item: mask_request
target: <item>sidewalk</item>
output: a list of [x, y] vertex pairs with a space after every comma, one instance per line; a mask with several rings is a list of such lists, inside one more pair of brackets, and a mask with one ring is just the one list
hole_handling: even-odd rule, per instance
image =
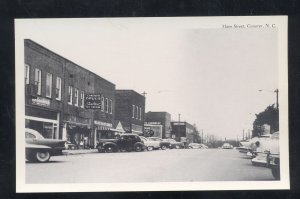
[[63, 150], [63, 154], [67, 155], [71, 155], [84, 154], [92, 153], [96, 153], [99, 151], [96, 149], [78, 149], [74, 150]]

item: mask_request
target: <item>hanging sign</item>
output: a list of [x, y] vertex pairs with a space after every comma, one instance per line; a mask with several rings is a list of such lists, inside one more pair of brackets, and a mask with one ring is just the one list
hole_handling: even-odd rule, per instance
[[85, 94], [85, 109], [101, 109], [101, 94]]

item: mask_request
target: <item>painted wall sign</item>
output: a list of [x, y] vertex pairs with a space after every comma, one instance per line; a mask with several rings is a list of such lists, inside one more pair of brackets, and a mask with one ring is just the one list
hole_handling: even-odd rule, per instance
[[33, 98], [32, 100], [32, 104], [34, 105], [46, 107], [50, 107], [50, 100], [42, 97], [36, 97], [38, 98]]
[[101, 109], [101, 94], [85, 94], [85, 108], [88, 109]]

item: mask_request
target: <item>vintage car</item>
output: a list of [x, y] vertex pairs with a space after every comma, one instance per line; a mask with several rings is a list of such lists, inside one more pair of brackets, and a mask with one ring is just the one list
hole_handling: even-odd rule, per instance
[[170, 142], [166, 141], [165, 141], [162, 139], [158, 137], [148, 137], [147, 139], [152, 142], [153, 148], [154, 149], [158, 149], [167, 150], [165, 149], [170, 148]]
[[116, 138], [110, 139], [99, 139], [98, 142], [97, 146], [98, 152], [104, 152], [109, 153], [123, 151], [129, 151], [127, 152], [134, 151], [139, 152], [144, 151], [145, 147], [144, 143], [141, 138], [137, 135], [129, 133], [125, 134], [119, 134], [114, 137]]
[[65, 141], [61, 140], [49, 139], [44, 138], [38, 131], [31, 129], [26, 128], [25, 131], [25, 135], [26, 143], [25, 148], [26, 146], [26, 159], [30, 162], [45, 162], [49, 161], [50, 157], [53, 156], [58, 155], [62, 155], [62, 152], [65, 148]]
[[280, 178], [280, 166], [279, 137], [279, 132], [276, 132], [272, 134], [267, 138], [261, 139], [255, 142], [255, 150], [253, 150], [254, 157], [251, 161], [253, 165], [260, 165], [270, 167], [273, 175], [273, 177], [277, 180], [281, 179]]
[[184, 148], [184, 143], [180, 142], [177, 142], [176, 140], [169, 138], [167, 139], [162, 139], [165, 141], [170, 143], [169, 148], [172, 149], [179, 149]]
[[197, 143], [190, 143], [188, 146], [188, 148], [193, 149], [201, 149], [202, 148], [201, 144]]
[[233, 146], [232, 145], [228, 143], [225, 143], [222, 145], [222, 149], [233, 149]]

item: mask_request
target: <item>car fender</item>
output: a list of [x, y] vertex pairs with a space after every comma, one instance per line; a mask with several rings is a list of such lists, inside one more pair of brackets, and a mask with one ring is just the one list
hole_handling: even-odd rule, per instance
[[53, 149], [51, 147], [44, 145], [40, 145], [30, 144], [26, 144], [26, 148], [29, 149]]
[[105, 142], [103, 145], [103, 147], [110, 146], [110, 145], [116, 147], [117, 150], [119, 148], [117, 144], [113, 142]]

